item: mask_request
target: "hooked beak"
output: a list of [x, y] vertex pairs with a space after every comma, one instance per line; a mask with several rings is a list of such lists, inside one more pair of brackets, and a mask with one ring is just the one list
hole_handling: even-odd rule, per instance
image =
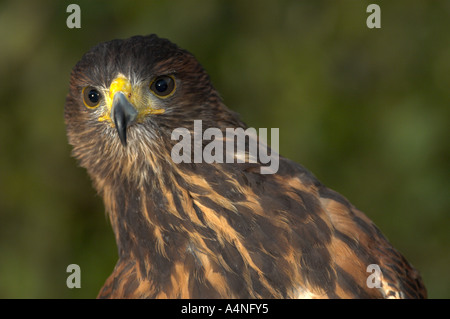
[[117, 91], [114, 95], [111, 111], [111, 118], [113, 120], [121, 142], [123, 146], [127, 146], [127, 128], [134, 123], [137, 117], [138, 113], [136, 109], [129, 101], [125, 95], [122, 91]]

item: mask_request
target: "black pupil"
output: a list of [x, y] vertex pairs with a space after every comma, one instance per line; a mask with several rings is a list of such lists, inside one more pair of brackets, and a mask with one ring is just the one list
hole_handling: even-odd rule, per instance
[[168, 84], [166, 80], [164, 79], [160, 79], [156, 81], [155, 85], [155, 89], [160, 93], [161, 93], [165, 92], [168, 88]]
[[100, 96], [99, 92], [94, 89], [93, 89], [89, 91], [88, 96], [89, 100], [93, 103], [97, 103], [99, 100]]

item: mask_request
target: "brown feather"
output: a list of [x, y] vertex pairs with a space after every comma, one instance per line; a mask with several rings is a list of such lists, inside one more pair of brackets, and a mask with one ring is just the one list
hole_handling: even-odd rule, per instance
[[[370, 220], [341, 195], [325, 187], [310, 173], [300, 165], [281, 157], [279, 171], [272, 175], [260, 175], [261, 163], [227, 164], [175, 164], [171, 158], [171, 150], [175, 142], [169, 137], [173, 128], [184, 127], [193, 132], [193, 120], [203, 119], [203, 130], [215, 126], [224, 132], [227, 127], [247, 127], [222, 102], [204, 70], [191, 54], [166, 40], [150, 35], [100, 44], [87, 53], [74, 68], [65, 109], [65, 117], [69, 141], [73, 146], [73, 154], [87, 170], [104, 201], [118, 245], [119, 259], [113, 272], [99, 293], [98, 298], [390, 298], [426, 298], [426, 291], [419, 274], [387, 240]], [[130, 78], [133, 83], [147, 85], [157, 75], [172, 73], [178, 81], [176, 93], [162, 103], [164, 114], [149, 115], [144, 122], [128, 127], [128, 146], [121, 144], [114, 127], [98, 120], [100, 110], [89, 110], [82, 104], [81, 89], [88, 85], [107, 88], [118, 72]], [[365, 270], [369, 264], [378, 264], [382, 271], [381, 288], [369, 288], [365, 282], [370, 274]]]

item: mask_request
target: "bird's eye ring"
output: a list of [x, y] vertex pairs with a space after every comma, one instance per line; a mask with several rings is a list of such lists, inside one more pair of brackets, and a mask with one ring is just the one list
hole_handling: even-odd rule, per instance
[[166, 98], [170, 96], [174, 93], [176, 86], [174, 77], [171, 75], [166, 75], [162, 76], [159, 76], [154, 79], [151, 83], [150, 85], [150, 89], [154, 94], [160, 98]]
[[84, 88], [83, 87], [82, 93], [85, 106], [89, 108], [96, 108], [99, 104], [102, 97], [101, 93], [96, 89], [94, 87], [88, 86]]

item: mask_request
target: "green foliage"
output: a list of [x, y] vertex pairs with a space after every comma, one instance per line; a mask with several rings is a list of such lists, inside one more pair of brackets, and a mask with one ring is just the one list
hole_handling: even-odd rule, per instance
[[[83, 53], [98, 42], [140, 34], [158, 33], [194, 53], [208, 71], [228, 106], [241, 114], [244, 121], [251, 127], [280, 127], [280, 152], [308, 168], [325, 184], [343, 194], [375, 221], [395, 246], [421, 271], [431, 298], [450, 298], [450, 231], [450, 153], [449, 143], [450, 95], [450, 47], [448, 38], [450, 5], [449, 1], [377, 1], [381, 8], [381, 29], [367, 29], [366, 24], [368, 1], [248, 1], [175, 0], [171, 1], [77, 1], [81, 8], [81, 29], [66, 28], [66, 8], [73, 1], [2, 1], [0, 5], [0, 298], [94, 298], [113, 268], [117, 255], [114, 238], [100, 197], [96, 195], [86, 172], [71, 158], [64, 127], [63, 110], [71, 69]], [[66, 284], [66, 266], [73, 263], [81, 266], [81, 289], [67, 289]]]

